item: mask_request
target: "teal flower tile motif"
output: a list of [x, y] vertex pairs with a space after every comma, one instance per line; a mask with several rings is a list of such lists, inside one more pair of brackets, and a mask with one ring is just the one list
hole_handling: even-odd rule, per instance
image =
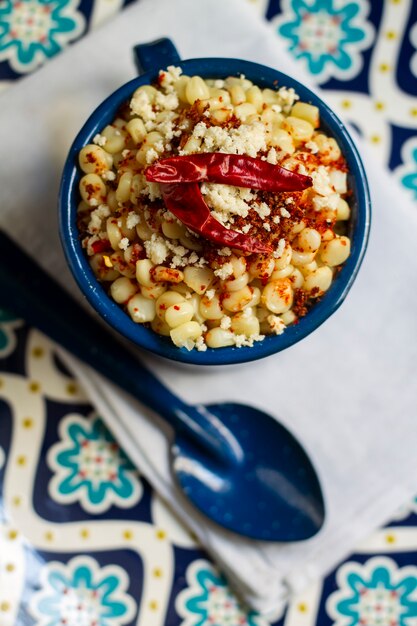
[[133, 507], [142, 497], [143, 488], [137, 472], [125, 454], [118, 445], [99, 417], [84, 418], [78, 415], [69, 415], [60, 422], [59, 431], [61, 440], [48, 450], [47, 461], [54, 474], [49, 483], [48, 488], [51, 498], [63, 504], [78, 502], [85, 511], [94, 514], [103, 513], [113, 505], [123, 508]]
[[80, 36], [85, 29], [85, 19], [82, 13], [77, 10], [80, 0], [3, 0], [0, 4], [0, 61], [6, 60], [15, 71], [21, 73], [29, 73], [59, 52], [71, 42]]
[[367, 0], [338, 2], [337, 0], [283, 0], [282, 5], [282, 13], [275, 21], [277, 32], [288, 41], [288, 48], [295, 58], [303, 63], [318, 83], [322, 83], [334, 76], [341, 80], [348, 80], [357, 75], [361, 69], [362, 63], [361, 51], [370, 46], [374, 38], [374, 27], [366, 18], [369, 11], [369, 4]]
[[101, 568], [94, 558], [83, 556], [77, 556], [65, 564], [58, 562], [51, 562], [43, 567], [40, 577], [40, 590], [32, 596], [30, 604], [30, 611], [38, 626], [82, 625], [87, 626], [122, 626], [133, 619], [137, 610], [136, 604], [132, 597], [126, 593], [129, 581], [126, 572], [118, 566], [110, 565]]
[[415, 201], [417, 200], [417, 138], [413, 137], [404, 143], [402, 148], [401, 155], [403, 163], [394, 170], [395, 175], [410, 197]]
[[201, 559], [191, 563], [187, 570], [186, 575], [188, 587], [179, 593], [176, 599], [176, 610], [182, 619], [181, 626], [269, 626], [269, 623], [255, 613], [244, 608], [230, 590], [225, 579], [208, 561]]
[[354, 562], [348, 562], [339, 569], [337, 575], [338, 590], [329, 596], [326, 606], [328, 614], [334, 621], [334, 626], [415, 626], [417, 622], [417, 567], [409, 566], [399, 568], [392, 559], [385, 557], [370, 558], [364, 565]]
[[17, 339], [16, 341], [15, 329], [22, 325], [23, 321], [15, 317], [16, 316], [5, 309], [0, 308], [0, 358], [4, 358], [13, 352], [16, 346]]

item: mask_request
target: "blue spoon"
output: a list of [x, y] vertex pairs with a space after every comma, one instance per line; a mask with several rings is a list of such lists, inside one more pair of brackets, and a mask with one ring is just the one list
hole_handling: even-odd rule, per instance
[[237, 403], [226, 403], [190, 406], [172, 393], [125, 348], [102, 327], [28, 256], [0, 231], [0, 248], [3, 254], [0, 269], [0, 305], [9, 308], [45, 333], [68, 350], [124, 389], [161, 416], [174, 427], [176, 435], [171, 448], [172, 468], [178, 483], [190, 501], [206, 515], [220, 525], [236, 533], [257, 539], [283, 542], [304, 540], [317, 533], [324, 522], [324, 502], [317, 475], [306, 453], [290, 432], [269, 415], [253, 407]]

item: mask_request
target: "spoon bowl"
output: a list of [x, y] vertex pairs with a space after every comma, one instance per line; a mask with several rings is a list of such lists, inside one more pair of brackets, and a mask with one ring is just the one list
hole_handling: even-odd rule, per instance
[[235, 403], [210, 404], [201, 408], [222, 425], [236, 455], [234, 459], [217, 458], [207, 453], [187, 437], [177, 436], [171, 450], [173, 459], [173, 471], [186, 496], [200, 509], [220, 525], [234, 532], [257, 539], [287, 542], [307, 539], [319, 531], [324, 521], [324, 501], [316, 473], [306, 453], [294, 437], [285, 427], [263, 411], [251, 406]]

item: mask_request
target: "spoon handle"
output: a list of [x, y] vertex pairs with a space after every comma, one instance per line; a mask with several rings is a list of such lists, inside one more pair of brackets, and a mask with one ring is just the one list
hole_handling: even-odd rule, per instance
[[223, 433], [220, 432], [221, 424], [201, 406], [191, 406], [186, 404], [166, 387], [147, 369], [140, 363], [138, 359], [99, 324], [53, 279], [48, 275], [0, 229], [0, 248], [2, 252], [2, 261], [0, 265], [0, 305], [11, 310], [39, 329], [70, 352], [88, 364], [160, 415], [177, 430], [190, 437], [198, 444], [223, 460], [232, 459], [236, 456]]

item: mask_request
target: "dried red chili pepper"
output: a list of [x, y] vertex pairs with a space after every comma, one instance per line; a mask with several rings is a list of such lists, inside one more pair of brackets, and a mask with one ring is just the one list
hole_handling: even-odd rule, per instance
[[301, 191], [311, 186], [313, 181], [310, 177], [293, 172], [278, 165], [273, 165], [260, 159], [247, 156], [221, 153], [202, 153], [165, 158], [148, 167], [145, 171], [145, 175], [148, 181], [163, 183], [186, 183], [207, 181], [235, 186], [251, 188], [274, 192], [291, 191]]
[[213, 217], [201, 193], [198, 183], [183, 184], [179, 183], [168, 184], [162, 183], [160, 187], [163, 199], [167, 208], [190, 229], [200, 234], [204, 237], [214, 242], [242, 250], [250, 253], [267, 254], [272, 253], [272, 248], [253, 237], [228, 229]]

